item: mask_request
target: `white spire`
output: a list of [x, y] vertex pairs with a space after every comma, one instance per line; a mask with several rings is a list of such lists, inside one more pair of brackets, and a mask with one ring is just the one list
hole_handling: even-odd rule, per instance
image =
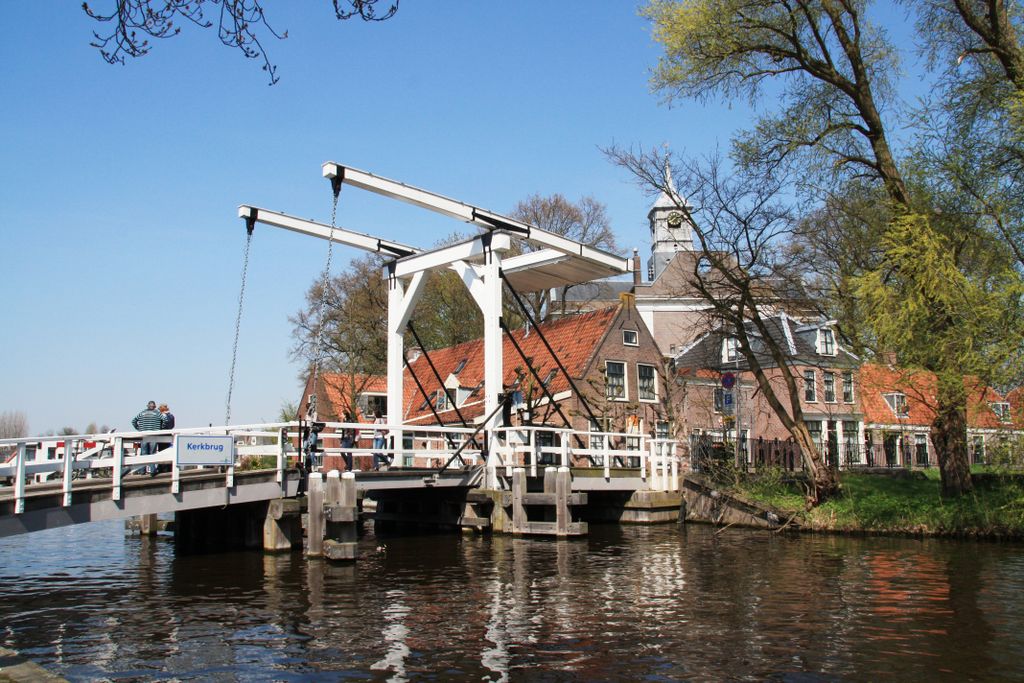
[[664, 176], [668, 192], [662, 190], [654, 204], [651, 208], [651, 212], [661, 209], [674, 209], [678, 206], [673, 198], [677, 196], [684, 206], [688, 205], [687, 200], [679, 195], [674, 182], [668, 158], [666, 157], [665, 161]]

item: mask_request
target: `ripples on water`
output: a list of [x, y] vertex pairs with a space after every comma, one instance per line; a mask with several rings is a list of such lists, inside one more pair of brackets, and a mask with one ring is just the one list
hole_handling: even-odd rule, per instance
[[99, 523], [0, 540], [0, 611], [2, 643], [72, 680], [559, 680], [984, 680], [1021, 678], [1024, 561], [1018, 545], [915, 540], [793, 536], [730, 529], [718, 534], [710, 528], [592, 526], [589, 538], [571, 541], [450, 535], [363, 537], [357, 564], [339, 565], [304, 560], [301, 555], [263, 556], [260, 552], [178, 557], [170, 540], [124, 537], [120, 524]]

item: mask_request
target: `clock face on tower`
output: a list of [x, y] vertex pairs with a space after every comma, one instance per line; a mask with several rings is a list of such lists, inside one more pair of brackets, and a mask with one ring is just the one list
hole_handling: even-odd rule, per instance
[[671, 212], [667, 218], [667, 223], [670, 228], [678, 228], [682, 223], [682, 215], [678, 212]]

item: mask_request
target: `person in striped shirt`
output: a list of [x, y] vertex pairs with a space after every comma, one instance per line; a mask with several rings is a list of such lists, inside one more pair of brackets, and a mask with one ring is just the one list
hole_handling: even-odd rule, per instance
[[[162, 413], [158, 411], [154, 401], [149, 401], [146, 409], [140, 412], [131, 422], [132, 426], [138, 431], [154, 431], [163, 429], [164, 421]], [[157, 441], [147, 438], [142, 439], [139, 455], [149, 455], [157, 452]], [[155, 465], [145, 467], [151, 477], [156, 475], [157, 469]]]

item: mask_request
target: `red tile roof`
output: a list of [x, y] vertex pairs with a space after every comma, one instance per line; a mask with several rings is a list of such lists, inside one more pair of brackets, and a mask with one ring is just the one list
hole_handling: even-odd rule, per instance
[[[446, 381], [465, 360], [464, 365], [456, 376], [459, 387], [474, 391], [459, 409], [468, 423], [484, 415], [484, 339], [477, 339], [454, 346], [429, 351], [410, 362], [412, 370], [427, 393], [433, 395], [441, 386], [430, 367], [431, 361], [442, 381]], [[572, 378], [577, 379], [583, 376], [594, 353], [621, 307], [613, 306], [599, 310], [540, 324], [545, 338]], [[558, 367], [535, 330], [518, 329], [511, 333], [542, 382]], [[539, 382], [532, 374], [507, 335], [503, 335], [504, 385], [511, 386], [519, 380], [522, 391]], [[435, 419], [408, 369], [403, 373], [405, 404], [403, 422], [436, 423]], [[343, 375], [324, 374], [331, 406], [346, 404], [334, 387], [345, 380]], [[561, 371], [557, 372], [546, 388], [554, 395], [571, 389], [568, 381]], [[439, 412], [444, 424], [458, 423], [460, 418], [454, 409]], [[373, 387], [362, 390], [386, 392], [386, 379], [381, 376], [371, 378]], [[539, 387], [533, 390], [535, 399], [544, 396]]]
[[[916, 371], [869, 363], [860, 367], [861, 404], [866, 424], [886, 424], [929, 427], [934, 421], [937, 391], [937, 379], [933, 373], [926, 371]], [[1006, 427], [1007, 423], [1001, 421], [992, 408], [993, 403], [1005, 402], [1003, 397], [992, 388], [984, 385], [977, 378], [965, 377], [964, 382], [967, 393], [967, 423], [970, 428], [991, 429]], [[891, 393], [904, 393], [908, 415], [899, 418], [885, 400], [884, 395]]]

